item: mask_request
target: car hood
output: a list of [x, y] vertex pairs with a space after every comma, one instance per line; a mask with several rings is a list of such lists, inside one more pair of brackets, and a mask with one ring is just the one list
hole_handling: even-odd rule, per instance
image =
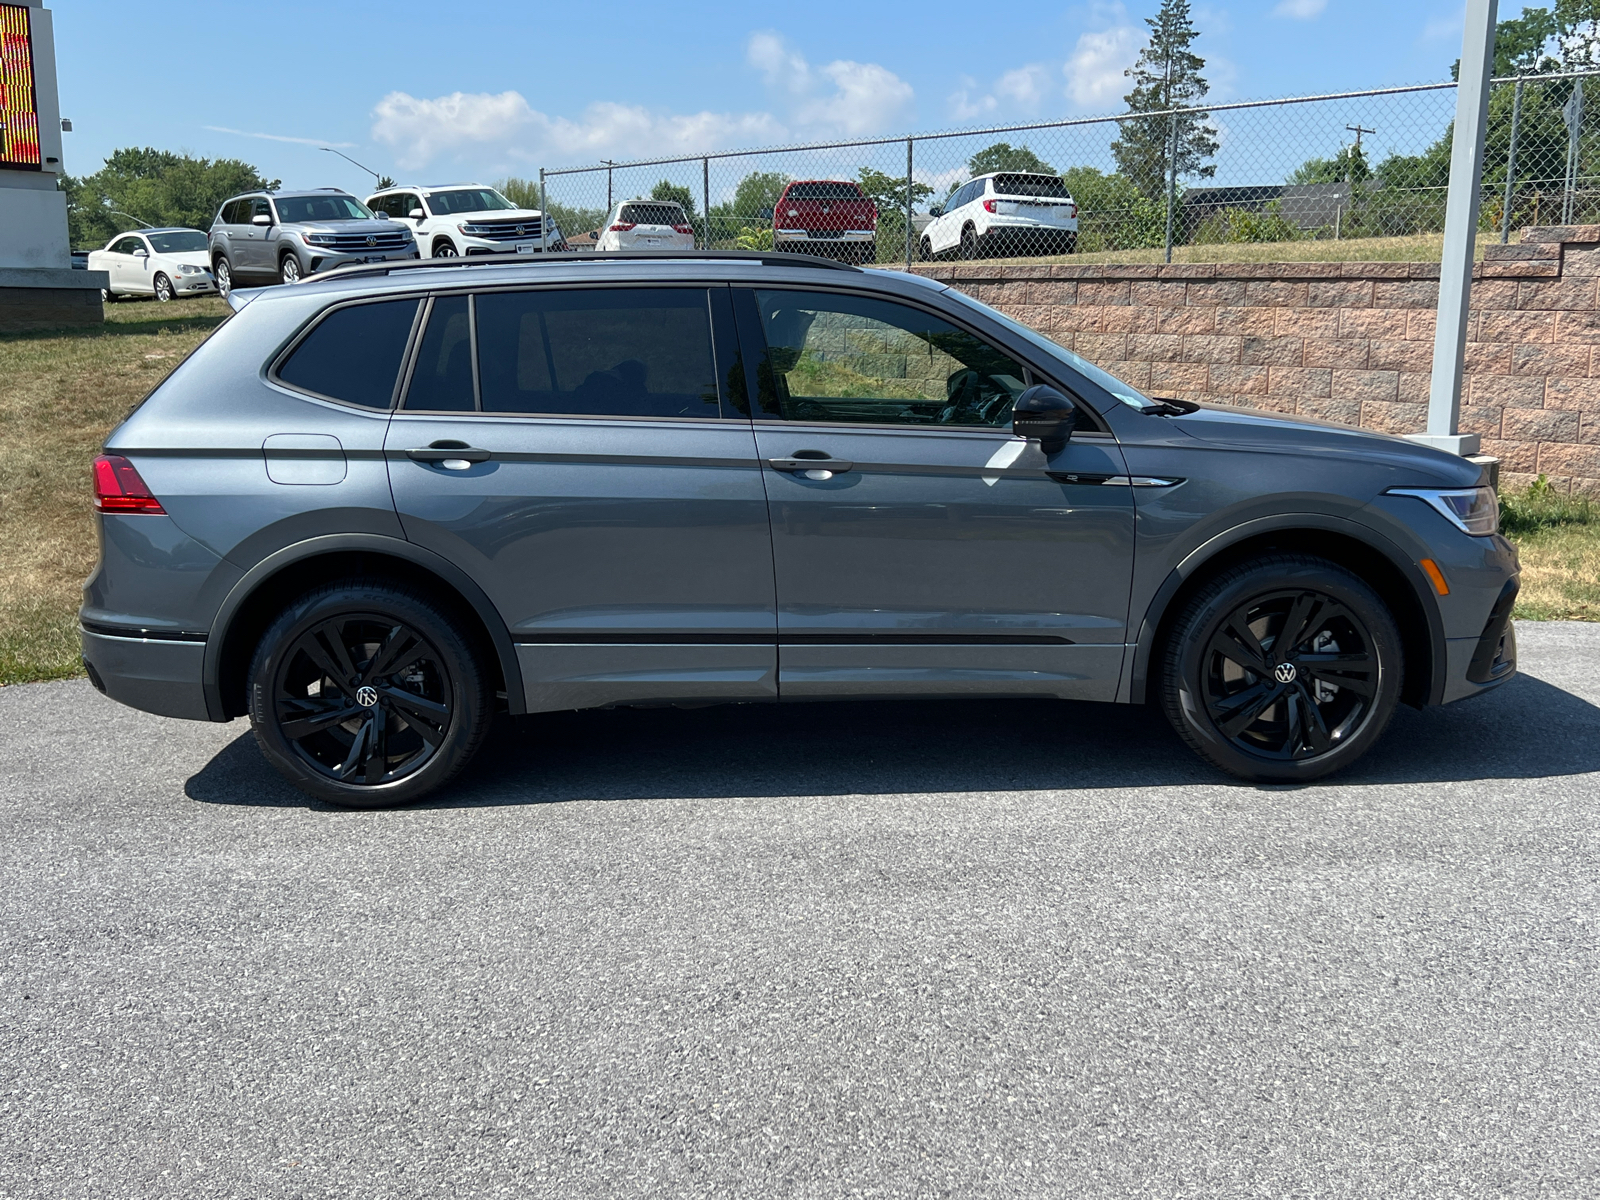
[[517, 222], [539, 220], [543, 214], [538, 210], [519, 209], [510, 210], [484, 210], [476, 212], [451, 214], [436, 219], [471, 223], [493, 221], [506, 221]]
[[158, 254], [156, 258], [169, 262], [186, 265], [191, 265], [209, 269], [210, 261], [208, 253], [202, 250], [183, 252]]
[[1195, 413], [1171, 419], [1185, 434], [1205, 442], [1244, 451], [1347, 457], [1368, 462], [1383, 462], [1419, 475], [1418, 483], [1437, 481], [1441, 486], [1468, 487], [1478, 483], [1483, 467], [1456, 455], [1399, 437], [1321, 420], [1243, 408], [1203, 407]]

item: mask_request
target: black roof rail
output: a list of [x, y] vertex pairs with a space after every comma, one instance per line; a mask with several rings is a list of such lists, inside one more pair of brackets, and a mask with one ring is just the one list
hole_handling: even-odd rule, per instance
[[861, 268], [845, 263], [804, 254], [761, 251], [694, 250], [669, 251], [581, 251], [555, 252], [531, 256], [510, 251], [479, 255], [433, 259], [403, 260], [340, 267], [305, 277], [305, 282], [384, 275], [402, 271], [506, 265], [526, 266], [541, 263], [580, 263], [618, 261], [723, 261], [856, 272]]

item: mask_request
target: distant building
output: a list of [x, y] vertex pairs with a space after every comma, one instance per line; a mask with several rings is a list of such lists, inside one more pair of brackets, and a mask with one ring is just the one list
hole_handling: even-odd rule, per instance
[[569, 251], [594, 251], [598, 240], [598, 235], [596, 231], [589, 231], [576, 235], [568, 235], [565, 239]]
[[1341, 182], [1300, 185], [1273, 185], [1197, 188], [1187, 190], [1182, 197], [1182, 228], [1191, 235], [1210, 219], [1229, 209], [1263, 212], [1276, 200], [1281, 216], [1304, 231], [1334, 225], [1338, 212], [1348, 212], [1350, 204], [1350, 184]]

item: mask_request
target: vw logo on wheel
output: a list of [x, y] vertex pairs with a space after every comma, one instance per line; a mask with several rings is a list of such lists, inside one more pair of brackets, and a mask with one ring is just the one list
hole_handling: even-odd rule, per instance
[[355, 695], [357, 704], [366, 708], [370, 708], [376, 705], [379, 699], [377, 691], [374, 687], [365, 685], [358, 688]]
[[1284, 662], [1277, 665], [1274, 669], [1274, 677], [1280, 684], [1291, 684], [1297, 679], [1297, 669], [1293, 663]]

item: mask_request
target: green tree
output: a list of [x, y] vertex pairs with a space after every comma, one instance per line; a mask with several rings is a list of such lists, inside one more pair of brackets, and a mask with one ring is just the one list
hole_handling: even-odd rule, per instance
[[223, 201], [243, 191], [278, 189], [280, 181], [264, 179], [255, 167], [240, 160], [196, 158], [151, 148], [125, 148], [114, 151], [98, 172], [83, 178], [64, 177], [60, 185], [67, 195], [69, 236], [74, 247], [97, 247], [142, 222], [151, 225], [208, 229]]
[[774, 209], [784, 189], [790, 181], [790, 176], [780, 172], [755, 172], [745, 176], [737, 185], [732, 203], [732, 215], [742, 219], [761, 219], [764, 213], [770, 221], [770, 210]]
[[1126, 177], [1118, 173], [1104, 173], [1095, 167], [1072, 167], [1062, 174], [1063, 181], [1078, 208], [1079, 232], [1078, 249], [1083, 252], [1158, 247], [1164, 243], [1164, 202], [1159, 203], [1146, 196]]
[[693, 216], [696, 211], [696, 205], [691, 191], [688, 187], [674, 184], [664, 178], [654, 186], [649, 199], [666, 202], [675, 202], [681, 206], [687, 215]]
[[382, 175], [377, 179], [376, 190], [382, 191], [396, 186], [395, 180], [391, 177], [386, 175]]
[[[1187, 177], [1209, 178], [1215, 175], [1215, 165], [1208, 162], [1217, 152], [1216, 128], [1206, 124], [1208, 113], [1192, 112], [1177, 116], [1153, 115], [1122, 121], [1120, 136], [1111, 145], [1120, 173], [1130, 179], [1145, 197], [1155, 199], [1165, 196], [1169, 169], [1180, 179]], [[1146, 19], [1151, 38], [1136, 62], [1125, 74], [1134, 80], [1133, 90], [1125, 97], [1130, 114], [1163, 114], [1174, 108], [1193, 108], [1208, 94], [1208, 84], [1200, 73], [1205, 61], [1189, 49], [1198, 34], [1193, 25], [1188, 0], [1164, 0], [1156, 17]]]
[[1369, 178], [1372, 173], [1367, 163], [1364, 150], [1354, 145], [1342, 147], [1332, 159], [1316, 157], [1308, 160], [1288, 177], [1286, 182], [1293, 185], [1341, 182], [1360, 183]]
[[[550, 199], [548, 206], [549, 215], [563, 235], [576, 235], [596, 230], [609, 214], [602, 209], [567, 205]], [[532, 210], [541, 210], [538, 180], [507, 176], [493, 185], [508, 199], [520, 207]]]
[[879, 255], [889, 260], [898, 259], [903, 252], [906, 236], [906, 210], [908, 191], [912, 209], [933, 195], [933, 190], [930, 186], [902, 176], [893, 176], [869, 167], [862, 167], [857, 175], [862, 192], [877, 206], [878, 214], [876, 239]]
[[974, 154], [967, 164], [972, 175], [976, 176], [1003, 171], [1053, 175], [1057, 173], [1053, 167], [1041, 159], [1027, 146], [1014, 147], [1005, 142], [998, 142]]

